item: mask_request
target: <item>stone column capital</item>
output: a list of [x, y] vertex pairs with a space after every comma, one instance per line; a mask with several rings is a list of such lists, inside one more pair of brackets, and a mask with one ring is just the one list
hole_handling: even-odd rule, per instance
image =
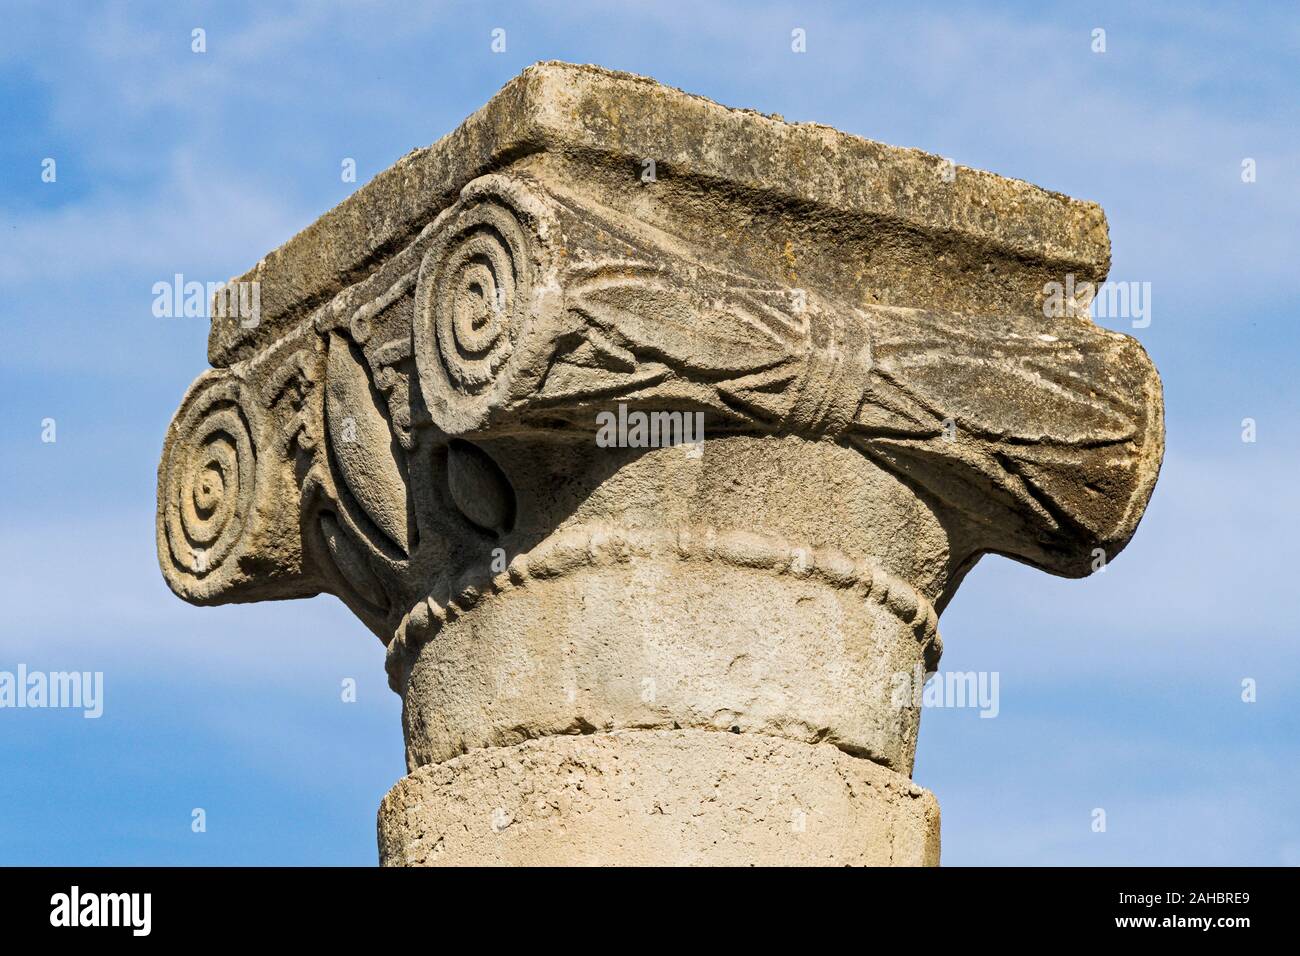
[[[686, 746], [722, 766], [744, 758], [683, 735], [712, 730], [754, 735], [761, 753], [828, 746], [897, 774], [910, 774], [919, 711], [888, 701], [889, 675], [932, 670], [940, 654], [936, 616], [980, 554], [1000, 552], [1061, 575], [1082, 576], [1126, 545], [1149, 499], [1164, 448], [1160, 379], [1135, 340], [1043, 307], [1048, 282], [1101, 282], [1110, 263], [1105, 221], [1098, 206], [828, 129], [735, 110], [626, 74], [546, 62], [528, 69], [451, 135], [399, 162], [234, 282], [258, 282], [262, 314], [213, 320], [207, 371], [190, 390], [170, 429], [159, 477], [159, 555], [169, 585], [195, 604], [336, 593], [386, 645], [392, 687], [404, 696], [408, 762], [412, 770], [557, 735], [613, 734], [598, 753], [632, 747], [642, 760]], [[546, 775], [574, 757], [551, 750], [528, 757]], [[520, 844], [549, 860], [548, 841], [534, 833]], [[600, 827], [638, 829], [602, 811]]]

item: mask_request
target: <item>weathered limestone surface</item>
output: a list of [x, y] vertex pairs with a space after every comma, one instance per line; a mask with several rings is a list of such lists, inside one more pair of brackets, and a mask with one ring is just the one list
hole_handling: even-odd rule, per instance
[[[896, 675], [933, 670], [941, 654], [936, 617], [982, 553], [1002, 553], [1056, 574], [1081, 577], [1127, 544], [1148, 501], [1164, 450], [1160, 381], [1140, 345], [1079, 315], [1044, 315], [1044, 284], [1102, 282], [1110, 265], [1106, 223], [1098, 206], [962, 167], [950, 178], [939, 158], [720, 105], [623, 73], [551, 63], [532, 66], [443, 141], [407, 156], [238, 280], [260, 282], [261, 322], [214, 319], [207, 371], [188, 392], [169, 432], [159, 475], [158, 555], [170, 587], [198, 605], [335, 593], [386, 644], [389, 682], [402, 697], [409, 771], [379, 811], [383, 863], [938, 863], [938, 813], [933, 797], [910, 782], [920, 711], [891, 695]], [[700, 426], [687, 444], [641, 440], [640, 416], [659, 429]]]
[[760, 734], [733, 734], [687, 731], [622, 731], [584, 736], [549, 736], [512, 747], [476, 750], [443, 763], [423, 765], [390, 791], [380, 809], [380, 855], [386, 862], [403, 865], [599, 865], [614, 861], [629, 865], [937, 865], [939, 858], [939, 810], [933, 795], [904, 777], [830, 747], [806, 745]]

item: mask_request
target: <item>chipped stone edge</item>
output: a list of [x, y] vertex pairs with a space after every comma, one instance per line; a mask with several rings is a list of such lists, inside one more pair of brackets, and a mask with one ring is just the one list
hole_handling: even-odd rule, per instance
[[[710, 155], [699, 136], [689, 152], [662, 158], [695, 176], [735, 183], [751, 190], [793, 197], [837, 212], [901, 222], [916, 228], [958, 234], [1018, 256], [1057, 262], [1102, 280], [1109, 269], [1110, 250], [1106, 218], [1099, 205], [984, 171], [961, 167], [954, 182], [942, 182], [936, 171], [942, 158], [919, 150], [882, 144], [814, 123], [792, 123], [750, 110], [734, 109], [638, 75], [545, 60], [526, 68], [456, 129], [428, 147], [412, 151], [232, 281], [270, 283], [286, 290], [285, 302], [273, 303], [263, 322], [277, 328], [294, 321], [369, 274], [379, 260], [398, 251], [472, 179], [533, 153], [552, 149], [635, 156], [655, 154], [669, 136], [654, 137], [654, 129], [691, 123], [706, 133], [722, 134], [740, 122], [747, 127], [746, 152], [766, 157], [746, 173]], [[208, 348], [209, 364], [222, 368], [261, 349], [263, 334], [212, 322]], [[634, 124], [580, 122], [576, 113], [629, 94], [658, 100], [658, 109], [640, 108]]]

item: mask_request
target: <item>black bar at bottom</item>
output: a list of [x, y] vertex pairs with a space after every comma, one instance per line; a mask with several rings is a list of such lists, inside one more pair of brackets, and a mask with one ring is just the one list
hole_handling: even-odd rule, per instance
[[1294, 869], [1182, 868], [855, 870], [409, 870], [274, 868], [0, 868], [0, 922], [9, 941], [34, 935], [75, 938], [81, 944], [151, 938], [169, 941], [338, 942], [354, 937], [375, 944], [389, 937], [446, 945], [448, 928], [494, 936], [511, 928], [559, 940], [584, 933], [577, 923], [630, 921], [625, 928], [637, 935], [695, 918], [745, 933], [787, 925], [806, 933], [814, 923], [829, 928], [842, 921], [896, 931], [889, 935], [904, 940], [1041, 938], [1042, 931], [1064, 940], [1097, 937], [1180, 940], [1195, 936], [1229, 944], [1258, 929], [1280, 930], [1291, 923]]

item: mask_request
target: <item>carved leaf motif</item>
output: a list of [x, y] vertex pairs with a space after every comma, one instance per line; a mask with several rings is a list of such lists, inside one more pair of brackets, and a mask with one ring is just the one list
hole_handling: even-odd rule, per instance
[[389, 603], [383, 589], [373, 571], [369, 568], [364, 555], [343, 529], [335, 516], [328, 513], [322, 513], [319, 518], [322, 533], [331, 557], [345, 580], [352, 587], [359, 598], [379, 611], [386, 610]]
[[968, 430], [993, 439], [1022, 442], [1090, 446], [1132, 440], [1145, 403], [1139, 364], [1122, 360], [1131, 340], [1100, 330], [1090, 322], [1063, 320], [1050, 324], [1041, 317], [1006, 316], [955, 323], [951, 317], [909, 310], [893, 310], [876, 344], [879, 367], [906, 394]]
[[330, 341], [326, 375], [325, 406], [330, 447], [344, 485], [377, 528], [405, 555], [409, 555], [411, 538], [407, 477], [402, 453], [385, 412], [385, 404], [375, 390], [362, 358], [346, 339], [334, 334]]
[[[1149, 359], [1133, 339], [1100, 329], [1087, 319], [1010, 316], [975, 319], [902, 309], [878, 309], [871, 312], [877, 346], [872, 398], [860, 411], [853, 438], [870, 455], [997, 533], [987, 544], [1062, 574], [1087, 574], [1095, 546], [1113, 555], [1131, 536], [1155, 478], [1163, 448], [1158, 381]], [[881, 408], [905, 404], [925, 410], [918, 429], [902, 434], [882, 414]]]
[[621, 280], [613, 278], [580, 287], [574, 298], [574, 307], [617, 338], [641, 359], [662, 361], [674, 367], [710, 376], [731, 376], [758, 371], [786, 361], [790, 356], [790, 346], [780, 341], [766, 326], [734, 302], [700, 302], [688, 293], [668, 286], [647, 276], [636, 276]]

